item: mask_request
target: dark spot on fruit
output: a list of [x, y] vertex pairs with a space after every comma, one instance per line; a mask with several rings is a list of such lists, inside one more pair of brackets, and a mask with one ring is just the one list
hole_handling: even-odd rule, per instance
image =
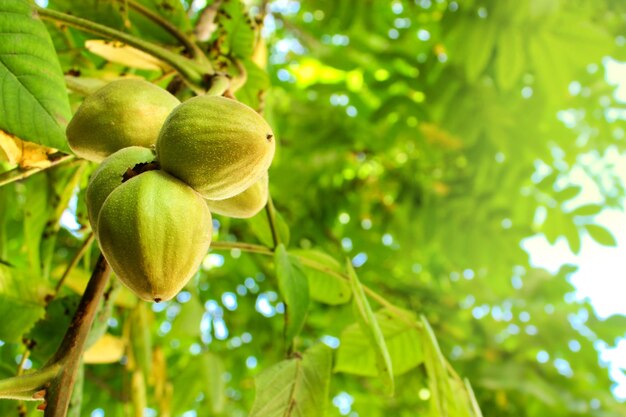
[[272, 140], [273, 136], [272, 134], [268, 134], [267, 133], [266, 138], [268, 141], [269, 142], [273, 141]]
[[150, 162], [139, 163], [132, 167], [133, 168], [128, 168], [125, 172], [122, 177], [122, 183], [136, 176], [148, 171], [154, 170], [158, 170], [161, 168], [157, 160]]
[[161, 300], [161, 298], [154, 298], [154, 302], [159, 303]]

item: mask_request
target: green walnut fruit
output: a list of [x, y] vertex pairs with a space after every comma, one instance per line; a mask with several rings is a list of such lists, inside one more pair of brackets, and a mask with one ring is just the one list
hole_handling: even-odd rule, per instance
[[105, 159], [92, 175], [86, 190], [86, 202], [89, 220], [93, 231], [97, 233], [97, 221], [100, 210], [105, 200], [112, 191], [123, 183], [125, 178], [127, 178], [135, 173], [134, 169], [139, 170], [140, 167], [154, 163], [156, 158], [154, 152], [149, 149], [135, 146], [122, 149], [114, 153]]
[[87, 97], [80, 106], [68, 125], [66, 132], [70, 147], [76, 155], [88, 160], [99, 162], [119, 149], [131, 146], [154, 147], [159, 131], [170, 112], [181, 102], [165, 90], [142, 79], [123, 79], [111, 82]]
[[269, 169], [275, 150], [275, 139], [271, 128], [263, 118], [251, 108], [237, 101], [222, 97], [210, 96], [199, 96], [191, 99], [178, 106], [168, 117], [161, 129], [157, 143], [157, 156], [162, 168], [188, 184], [199, 192], [207, 199], [222, 200], [239, 194], [254, 184]]
[[216, 213], [222, 215], [235, 218], [248, 218], [252, 217], [262, 210], [266, 204], [268, 199], [268, 176], [266, 172], [259, 180], [250, 187], [238, 195], [222, 200], [206, 200], [207, 205], [212, 213]]
[[187, 185], [160, 170], [152, 170], [140, 174], [128, 180], [113, 190], [104, 203], [98, 217], [98, 240], [103, 254], [120, 280], [140, 298], [157, 302], [173, 298], [188, 282], [197, 270], [210, 245], [212, 230], [211, 215], [203, 198]]

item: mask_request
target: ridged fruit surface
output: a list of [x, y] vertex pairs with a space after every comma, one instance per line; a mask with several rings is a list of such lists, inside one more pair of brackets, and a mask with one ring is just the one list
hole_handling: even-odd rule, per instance
[[97, 220], [102, 205], [108, 196], [112, 191], [123, 183], [123, 179], [128, 170], [132, 170], [138, 164], [153, 162], [156, 158], [154, 152], [149, 149], [141, 147], [129, 147], [120, 150], [107, 157], [93, 173], [89, 181], [86, 191], [86, 202], [89, 220], [93, 231], [97, 233]]
[[248, 218], [252, 217], [262, 210], [266, 204], [268, 199], [268, 176], [266, 172], [259, 180], [250, 187], [238, 195], [222, 200], [206, 200], [207, 205], [212, 213], [216, 213], [222, 215], [235, 218]]
[[165, 121], [157, 142], [157, 156], [163, 169], [190, 185], [208, 199], [222, 200], [239, 194], [254, 184], [269, 169], [275, 150], [275, 139], [271, 128], [263, 118], [251, 108], [237, 101], [222, 97], [210, 96], [200, 96], [189, 100], [177, 107]]
[[145, 172], [128, 180], [111, 192], [102, 206], [98, 220], [98, 237], [101, 250], [115, 273], [124, 284], [142, 299], [158, 301], [171, 299], [184, 287], [197, 270], [210, 245], [212, 230], [211, 216], [203, 198], [187, 185], [162, 171], [155, 170]]
[[71, 149], [77, 155], [88, 160], [99, 162], [119, 149], [131, 146], [140, 146], [149, 148], [154, 146], [163, 123], [169, 114], [180, 102], [176, 97], [160, 87], [141, 79], [124, 79], [111, 82], [87, 97], [80, 106], [68, 125], [66, 132]]

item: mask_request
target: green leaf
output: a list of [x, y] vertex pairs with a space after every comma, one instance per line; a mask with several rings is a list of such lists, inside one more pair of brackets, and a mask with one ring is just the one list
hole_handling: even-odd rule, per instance
[[570, 186], [560, 191], [555, 193], [554, 196], [555, 199], [560, 202], [564, 202], [576, 197], [581, 191], [583, 187], [577, 186]]
[[172, 384], [174, 388], [172, 408], [174, 415], [180, 415], [185, 411], [198, 406], [195, 401], [201, 393], [204, 394], [204, 402], [210, 411], [202, 413], [202, 415], [215, 415], [221, 413], [224, 409], [226, 402], [226, 386], [224, 377], [225, 371], [222, 359], [216, 354], [204, 351], [200, 355], [187, 357], [190, 360], [180, 363], [173, 375]]
[[469, 26], [468, 33], [465, 34], [464, 48], [470, 49], [466, 52], [465, 68], [467, 76], [470, 81], [476, 81], [484, 71], [489, 62], [492, 55], [497, 34], [495, 21], [492, 17], [484, 20], [480, 20]]
[[18, 298], [6, 296], [0, 293], [0, 314], [3, 317], [9, 317], [12, 319], [6, 321], [0, 329], [0, 340], [8, 342], [19, 342], [21, 336], [33, 326], [38, 320], [44, 316], [45, 312], [43, 306], [34, 303], [23, 301]]
[[[248, 220], [248, 223], [254, 233], [262, 244], [269, 247], [273, 247], [274, 245], [273, 239], [267, 216], [266, 210], [263, 210], [256, 215]], [[289, 227], [280, 213], [275, 209], [275, 214], [276, 226], [280, 242], [288, 246], [290, 239], [290, 234]]]
[[[350, 301], [351, 293], [350, 285], [348, 281], [336, 276], [331, 275], [332, 272], [341, 273], [342, 271], [340, 263], [326, 253], [316, 250], [311, 249], [309, 250], [291, 250], [290, 254], [298, 256], [302, 259], [302, 265], [306, 271], [311, 299], [323, 303], [331, 305], [337, 305], [346, 303]], [[330, 272], [323, 272], [318, 269], [312, 268], [308, 262], [312, 262], [327, 269]]]
[[221, 413], [224, 410], [226, 402], [226, 384], [223, 376], [225, 371], [223, 362], [219, 356], [209, 352], [203, 352], [200, 359], [204, 386], [203, 392], [205, 392], [207, 404], [212, 415]]
[[261, 93], [267, 90], [270, 86], [269, 76], [266, 71], [262, 69], [256, 64], [250, 60], [246, 60], [243, 64], [247, 72], [247, 77], [246, 82], [243, 87], [236, 92], [236, 96], [238, 100], [246, 104], [254, 109], [259, 109], [261, 103], [260, 98]]
[[38, 302], [37, 293], [37, 287], [29, 284], [28, 281], [14, 276], [10, 268], [0, 264], [0, 317], [6, 318], [0, 328], [0, 340], [7, 342], [19, 342], [22, 335], [30, 330], [36, 322], [44, 316], [45, 310], [43, 306]]
[[447, 398], [453, 398], [446, 367], [445, 359], [442, 354], [433, 331], [425, 317], [422, 316], [422, 320], [423, 330], [422, 334], [423, 338], [424, 360], [431, 393], [431, 400], [439, 416], [445, 417], [449, 416]]
[[309, 294], [308, 281], [303, 271], [299, 261], [288, 253], [283, 244], [280, 244], [276, 249], [275, 255], [276, 271], [279, 289], [285, 304], [285, 338], [288, 345], [292, 344], [292, 339], [299, 333], [304, 323], [309, 306]]
[[571, 79], [571, 70], [568, 64], [563, 48], [558, 44], [558, 40], [550, 32], [539, 32], [531, 37], [529, 41], [529, 55], [532, 62], [540, 89], [546, 101], [552, 103], [564, 97], [567, 92], [567, 85]]
[[496, 80], [500, 88], [505, 91], [513, 88], [522, 75], [526, 64], [524, 44], [524, 39], [520, 31], [514, 28], [509, 28], [500, 32], [497, 43], [497, 53], [495, 59], [495, 70]]
[[[393, 315], [387, 310], [383, 309], [374, 314], [379, 325], [386, 343], [392, 363], [394, 375], [400, 375], [418, 366], [423, 360], [420, 336], [417, 326], [416, 319], [413, 314], [405, 311], [405, 317], [401, 319]], [[375, 376], [379, 373], [376, 364], [376, 352], [361, 328], [358, 324], [354, 323], [344, 329], [341, 335], [341, 341], [338, 351], [334, 371], [366, 376]]]
[[562, 220], [564, 220], [562, 225], [564, 229], [563, 231], [566, 238], [571, 251], [575, 254], [579, 254], [581, 247], [581, 241], [579, 231], [577, 225], [573, 221], [573, 219], [569, 216], [568, 216]]
[[0, 91], [0, 129], [22, 139], [65, 151], [69, 151], [64, 131], [71, 115], [63, 74], [50, 37], [43, 23], [38, 19], [30, 2], [23, 0], [0, 2], [0, 35], [3, 39], [0, 43], [0, 77], [2, 84]]
[[378, 374], [386, 386], [388, 395], [393, 395], [394, 389], [394, 382], [392, 362], [384, 336], [376, 317], [373, 312], [366, 297], [362, 286], [350, 261], [348, 260], [347, 265], [353, 297], [353, 306], [357, 322], [366, 336], [375, 353], [376, 363]]
[[47, 361], [55, 352], [63, 339], [63, 333], [58, 329], [66, 329], [69, 325], [80, 300], [80, 296], [74, 294], [64, 297], [56, 298], [47, 306], [46, 311], [45, 318], [37, 322], [30, 332], [26, 336], [27, 339], [34, 341], [34, 346], [32, 349], [32, 357], [43, 362]]
[[593, 204], [586, 204], [588, 205], [583, 205], [578, 207], [571, 212], [570, 214], [573, 216], [593, 216], [598, 214], [602, 211], [603, 207], [601, 205]]
[[200, 323], [205, 310], [198, 297], [194, 295], [189, 301], [181, 305], [181, 311], [172, 322], [172, 329], [167, 335], [172, 338], [191, 337], [195, 338], [200, 337]]
[[240, 0], [225, 0], [222, 5], [219, 21], [221, 35], [226, 37], [225, 45], [227, 49], [227, 52], [239, 58], [248, 58], [252, 55], [255, 39], [255, 31], [253, 23], [244, 6]]
[[263, 371], [255, 379], [257, 391], [255, 400], [249, 417], [322, 417], [326, 416], [331, 370], [331, 350], [323, 344], [318, 344], [306, 351], [301, 357], [297, 355], [291, 359], [284, 360]]
[[464, 379], [465, 388], [473, 415], [475, 417], [483, 417], [483, 415], [469, 380], [468, 379]]
[[588, 224], [584, 225], [590, 237], [598, 243], [605, 246], [616, 246], [617, 242], [615, 238], [611, 232], [605, 228], [598, 225]]
[[139, 303], [131, 313], [129, 318], [130, 334], [130, 341], [132, 352], [132, 356], [134, 363], [134, 369], [141, 370], [144, 376], [147, 377], [152, 374], [152, 361], [153, 363], [152, 350], [151, 319], [152, 311], [147, 308], [147, 303]]

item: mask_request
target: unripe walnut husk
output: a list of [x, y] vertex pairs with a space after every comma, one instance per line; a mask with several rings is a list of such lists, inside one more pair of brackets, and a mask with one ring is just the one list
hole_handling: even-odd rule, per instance
[[142, 79], [122, 79], [111, 82], [87, 97], [80, 106], [68, 125], [66, 132], [70, 147], [75, 154], [90, 161], [99, 162], [118, 150], [131, 146], [154, 147], [160, 130], [169, 113], [181, 102], [164, 89]]
[[89, 220], [93, 231], [97, 233], [97, 221], [100, 210], [105, 200], [112, 191], [123, 183], [125, 179], [129, 177], [135, 173], [134, 169], [138, 170], [143, 165], [156, 164], [154, 151], [141, 147], [129, 147], [120, 150], [107, 157], [93, 173], [89, 181], [86, 191], [86, 202]]
[[211, 215], [203, 198], [187, 185], [162, 171], [154, 170], [142, 173], [128, 180], [112, 191], [102, 206], [98, 220], [98, 240], [103, 254], [120, 280], [140, 298], [157, 302], [171, 299], [184, 287], [196, 272], [210, 245], [212, 230]]
[[226, 216], [234, 218], [251, 218], [263, 209], [267, 202], [268, 198], [268, 175], [266, 172], [259, 180], [250, 187], [238, 195], [222, 200], [206, 200], [207, 205], [212, 213]]
[[253, 185], [269, 169], [275, 150], [275, 140], [273, 131], [264, 119], [251, 108], [239, 102], [224, 97], [208, 96], [199, 96], [191, 99], [181, 104], [169, 115], [160, 132], [157, 144], [157, 156], [162, 168], [191, 186], [207, 199], [221, 200], [235, 196]]

